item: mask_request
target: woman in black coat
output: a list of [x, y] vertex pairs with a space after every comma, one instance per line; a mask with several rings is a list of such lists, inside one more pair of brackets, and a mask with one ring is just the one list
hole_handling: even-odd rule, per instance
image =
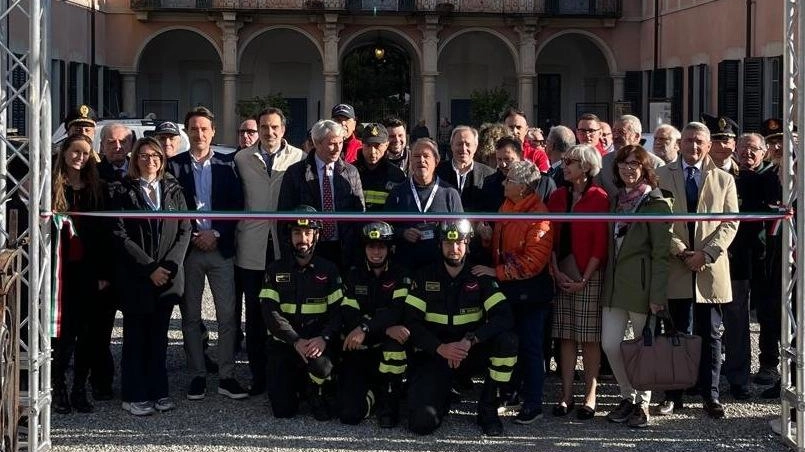
[[[179, 303], [184, 289], [183, 261], [191, 238], [190, 220], [121, 218], [116, 220], [113, 229], [114, 241], [120, 255], [117, 268], [124, 319], [122, 366], [122, 407], [134, 415], [150, 415], [156, 410], [166, 411], [176, 407], [168, 395], [168, 380], [166, 366], [167, 334], [173, 306]], [[187, 210], [180, 184], [165, 172], [166, 157], [159, 143], [151, 138], [141, 138], [135, 144], [131, 154], [127, 178], [111, 186], [112, 205], [117, 209], [127, 211], [144, 210], [158, 212]]]

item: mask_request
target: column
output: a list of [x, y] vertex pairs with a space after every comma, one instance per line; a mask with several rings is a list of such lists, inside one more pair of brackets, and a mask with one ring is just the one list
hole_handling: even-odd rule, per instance
[[613, 102], [619, 102], [624, 100], [624, 89], [625, 73], [612, 73], [611, 76], [613, 83]]
[[[422, 33], [421, 92], [420, 111], [419, 116], [413, 119], [416, 122], [424, 118], [426, 125], [431, 133], [432, 137], [436, 137], [438, 133], [438, 119], [436, 115], [436, 78], [438, 75], [438, 34], [442, 27], [438, 22], [438, 16], [426, 16], [424, 25], [420, 25], [419, 28]], [[408, 128], [413, 128], [413, 123]]]
[[138, 73], [135, 71], [120, 71], [122, 79], [122, 90], [123, 112], [127, 114], [130, 117], [134, 118], [138, 116], [136, 85], [136, 80]]
[[238, 30], [242, 27], [243, 23], [235, 20], [236, 16], [234, 13], [224, 13], [223, 20], [216, 22], [222, 33], [222, 76], [223, 81], [222, 94], [221, 119], [218, 123], [217, 137], [216, 141], [222, 143], [236, 143], [236, 134], [238, 118], [236, 113], [237, 95], [237, 77], [238, 73], [237, 60]]
[[329, 117], [329, 113], [332, 107], [339, 103], [341, 95], [338, 91], [339, 62], [338, 53], [338, 49], [339, 33], [343, 26], [338, 24], [338, 16], [335, 14], [324, 14], [324, 23], [318, 25], [323, 32], [324, 52], [323, 66], [324, 88], [323, 110], [321, 114], [324, 117]]
[[536, 75], [535, 69], [536, 61], [536, 38], [535, 40], [536, 27], [532, 25], [522, 25], [515, 28], [519, 36], [519, 57], [517, 79], [518, 77], [518, 90], [517, 99], [519, 108], [525, 113], [533, 126], [537, 118], [532, 118], [534, 101], [533, 90], [534, 79]]

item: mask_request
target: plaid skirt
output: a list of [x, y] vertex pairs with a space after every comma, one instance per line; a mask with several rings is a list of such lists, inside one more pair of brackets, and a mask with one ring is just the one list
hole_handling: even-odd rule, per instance
[[572, 340], [578, 343], [601, 342], [601, 328], [602, 318], [600, 302], [602, 287], [602, 271], [595, 271], [583, 290], [575, 293], [569, 293], [561, 289], [557, 289], [557, 294], [554, 300], [552, 326], [552, 338]]

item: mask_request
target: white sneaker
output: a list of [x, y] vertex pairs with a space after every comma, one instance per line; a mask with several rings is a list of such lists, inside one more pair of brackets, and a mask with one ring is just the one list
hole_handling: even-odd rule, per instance
[[137, 416], [147, 416], [155, 413], [154, 405], [153, 402], [147, 401], [141, 402], [122, 402], [122, 409], [127, 411], [131, 414]]

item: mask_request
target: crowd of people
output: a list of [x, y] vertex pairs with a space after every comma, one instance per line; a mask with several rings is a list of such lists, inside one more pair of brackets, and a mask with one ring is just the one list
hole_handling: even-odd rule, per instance
[[[625, 114], [610, 126], [593, 114], [581, 115], [573, 129], [559, 124], [546, 132], [529, 127], [525, 113], [510, 107], [498, 123], [476, 128], [441, 121], [437, 141], [424, 136], [409, 144], [406, 124], [398, 119], [359, 125], [352, 105], [335, 105], [331, 119], [317, 120], [298, 149], [285, 139], [286, 117], [281, 109], [269, 108], [239, 125], [239, 149], [231, 155], [212, 151], [216, 119], [209, 109], [197, 106], [183, 118], [191, 149], [179, 154], [180, 126], [169, 121], [158, 124], [152, 137], [134, 138], [123, 124], [106, 124], [100, 135], [100, 156], [93, 155], [94, 121], [91, 109], [83, 105], [64, 120], [69, 133], [54, 160], [52, 203], [55, 212], [71, 213], [71, 227], [58, 228], [59, 331], [53, 342], [53, 411], [61, 413], [93, 411], [87, 384], [94, 400], [112, 400], [115, 369], [109, 346], [116, 310], [123, 314], [120, 396], [123, 409], [137, 416], [175, 409], [165, 364], [169, 321], [175, 305], [179, 305], [188, 383], [181, 393], [189, 400], [205, 399], [208, 373], [218, 372], [217, 393], [235, 400], [267, 394], [274, 417], [295, 417], [304, 401], [315, 419], [357, 424], [374, 415], [382, 428], [398, 426], [403, 398], [409, 430], [425, 435], [436, 430], [447, 415], [454, 393], [471, 388], [475, 377], [483, 380], [477, 407], [477, 421], [485, 435], [502, 435], [501, 407], [517, 410], [513, 423], [530, 424], [543, 417], [543, 381], [553, 358], [562, 384], [551, 415], [593, 419], [596, 414], [599, 371], [612, 372], [623, 398], [605, 419], [637, 428], [649, 426], [652, 393], [631, 387], [619, 343], [659, 314], [672, 320], [677, 329], [703, 337], [698, 382], [687, 394], [701, 397], [705, 414], [717, 419], [725, 417], [718, 380], [725, 375], [734, 399], [752, 398], [751, 382], [770, 386], [760, 396], [779, 397], [780, 286], [766, 282], [780, 275], [781, 242], [764, 222], [721, 220], [667, 222], [650, 219], [655, 214], [766, 212], [781, 201], [779, 170], [783, 124], [768, 119], [762, 131], [743, 133], [731, 118], [708, 116], [679, 129], [665, 123], [655, 130], [652, 149], [641, 147], [641, 120]], [[206, 283], [212, 292], [218, 331], [216, 362], [207, 357], [201, 306]], [[293, 212], [294, 221], [208, 219], [204, 212], [276, 212]], [[760, 325], [760, 372], [750, 375], [749, 311], [755, 308]], [[193, 219], [87, 215], [95, 211], [195, 212]], [[685, 409], [684, 391], [666, 391], [655, 413], [666, 416]], [[246, 388], [235, 377], [235, 358], [244, 340], [252, 380]], [[639, 221], [574, 221], [573, 214], [645, 214]], [[493, 212], [527, 214], [527, 218], [478, 221], [472, 214]], [[365, 222], [310, 216], [319, 212], [364, 213]], [[384, 213], [417, 213], [422, 219], [406, 222], [384, 222]], [[585, 390], [579, 399], [573, 385], [580, 350]], [[467, 213], [464, 219], [433, 221], [429, 213]], [[561, 222], [539, 219], [546, 212], [569, 214]], [[73, 361], [72, 388], [67, 389], [67, 370]], [[240, 322], [245, 302], [245, 329]]]

